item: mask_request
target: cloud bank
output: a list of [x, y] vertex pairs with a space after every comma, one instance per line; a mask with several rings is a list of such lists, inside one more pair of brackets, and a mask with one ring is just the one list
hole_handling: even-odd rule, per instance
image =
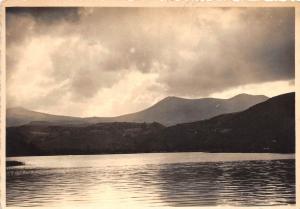
[[122, 114], [139, 110], [166, 96], [171, 95], [193, 98], [205, 97], [249, 85], [256, 85], [273, 82], [286, 81], [291, 87], [295, 76], [295, 60], [294, 56], [295, 34], [295, 16], [293, 8], [8, 8], [6, 20], [7, 32], [7, 98], [9, 106], [24, 106], [28, 108], [49, 112], [72, 115], [101, 115], [105, 116]]

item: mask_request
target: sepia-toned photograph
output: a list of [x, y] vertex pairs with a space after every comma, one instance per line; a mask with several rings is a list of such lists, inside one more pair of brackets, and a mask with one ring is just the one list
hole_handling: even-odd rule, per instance
[[241, 207], [296, 206], [295, 140], [295, 7], [99, 7], [5, 7], [5, 70], [6, 76], [5, 139], [5, 197], [6, 207], [104, 208], [189, 207], [236, 206]]

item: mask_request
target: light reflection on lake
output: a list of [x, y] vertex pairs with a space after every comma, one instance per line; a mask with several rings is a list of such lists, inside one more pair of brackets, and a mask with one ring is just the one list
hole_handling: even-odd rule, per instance
[[125, 208], [133, 207], [190, 206], [214, 206], [218, 205], [249, 206], [280, 205], [295, 204], [295, 156], [291, 154], [219, 153], [155, 153], [149, 154], [100, 155], [68, 156], [22, 157], [8, 158], [24, 162], [25, 166], [10, 167], [7, 173], [7, 206], [72, 206], [94, 206], [99, 204], [103, 207], [112, 207], [121, 205]]

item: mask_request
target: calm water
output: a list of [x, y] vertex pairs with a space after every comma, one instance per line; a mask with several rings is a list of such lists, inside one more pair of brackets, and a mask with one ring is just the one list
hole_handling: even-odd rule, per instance
[[247, 206], [282, 205], [295, 204], [295, 164], [294, 155], [284, 154], [243, 154], [237, 153], [231, 154], [217, 153], [158, 153], [155, 154], [92, 155], [78, 156], [17, 157], [8, 159], [25, 162], [26, 166], [10, 167], [7, 173], [7, 206], [79, 206], [92, 207], [99, 204], [103, 207], [113, 208], [117, 205], [126, 208], [142, 207], [181, 206], [214, 206], [218, 205]]

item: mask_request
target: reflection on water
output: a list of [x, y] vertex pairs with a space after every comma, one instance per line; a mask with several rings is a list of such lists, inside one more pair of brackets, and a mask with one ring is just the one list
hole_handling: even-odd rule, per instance
[[158, 206], [211, 206], [220, 205], [253, 206], [295, 204], [295, 161], [291, 155], [231, 154], [183, 153], [164, 154], [143, 154], [121, 155], [40, 157], [12, 158], [25, 162], [26, 166], [8, 168], [7, 177], [7, 206], [58, 206], [71, 205], [78, 206], [82, 205], [91, 206], [99, 204], [104, 207], [112, 207], [120, 204], [124, 207]]
[[246, 161], [238, 162], [216, 163], [203, 164], [199, 163], [193, 163], [186, 165], [175, 165], [167, 166], [160, 171], [160, 177], [166, 183], [162, 185], [161, 190], [165, 192], [165, 201], [174, 206], [200, 206], [229, 205], [251, 206], [252, 205], [269, 205], [294, 204], [295, 187], [293, 186], [295, 183], [293, 160], [276, 160], [274, 161]]

